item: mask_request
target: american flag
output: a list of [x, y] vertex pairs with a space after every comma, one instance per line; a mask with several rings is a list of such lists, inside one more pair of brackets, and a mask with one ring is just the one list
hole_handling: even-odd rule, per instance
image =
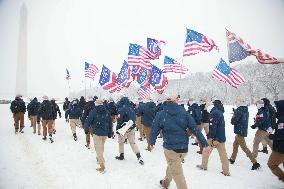
[[130, 85], [132, 81], [131, 72], [131, 70], [127, 62], [125, 60], [118, 75], [117, 79], [117, 83], [122, 86], [128, 88]]
[[184, 66], [172, 58], [171, 58], [167, 56], [165, 56], [164, 60], [164, 64], [163, 73], [173, 72], [175, 73], [186, 74], [188, 71], [188, 69]]
[[155, 56], [156, 55], [148, 50], [148, 49], [137, 44], [130, 44], [129, 47], [128, 58], [128, 62], [129, 66], [137, 66], [141, 68], [151, 69], [151, 67], [150, 60], [154, 58]]
[[242, 39], [240, 37], [226, 29], [227, 40], [228, 46], [228, 53], [229, 61], [230, 63], [244, 59], [248, 56], [252, 55], [255, 56], [259, 63], [264, 64], [273, 64], [284, 63], [284, 61], [271, 56], [268, 54], [264, 53], [260, 50], [258, 49], [254, 49]]
[[159, 57], [161, 54], [161, 45], [164, 44], [164, 45], [166, 44], [165, 41], [161, 40], [151, 39], [153, 38], [147, 38], [147, 48], [150, 52], [154, 53], [154, 55], [153, 59], [159, 59]]
[[235, 69], [230, 67], [222, 58], [219, 63], [214, 70], [212, 74], [212, 77], [219, 80], [229, 84], [233, 87], [238, 88], [244, 81], [245, 83], [245, 78]]
[[93, 64], [92, 64], [85, 62], [85, 77], [90, 78], [94, 80], [95, 76], [98, 72], [98, 68]]
[[146, 98], [150, 96], [153, 92], [153, 91], [150, 86], [150, 85], [146, 86], [140, 86], [140, 87], [137, 92], [140, 97], [142, 98]]
[[66, 69], [66, 80], [70, 80], [71, 78], [71, 76], [67, 68]]
[[162, 75], [162, 79], [161, 79], [159, 84], [155, 85], [154, 89], [160, 94], [162, 94], [164, 90], [168, 84], [168, 80], [166, 76], [164, 75]]
[[120, 91], [123, 87], [118, 84], [117, 83], [117, 78], [116, 74], [109, 69], [105, 66], [103, 65], [101, 73], [99, 82], [103, 89], [109, 91], [111, 93], [115, 92], [116, 91]]
[[144, 86], [148, 84], [149, 79], [150, 75], [150, 71], [144, 68], [145, 69], [143, 69], [139, 72], [137, 80], [138, 84], [141, 84], [139, 85]]
[[189, 56], [197, 54], [200, 52], [210, 52], [214, 47], [217, 51], [219, 49], [213, 40], [208, 38], [204, 35], [200, 33], [190, 29], [187, 29], [186, 41], [184, 49], [183, 56]]

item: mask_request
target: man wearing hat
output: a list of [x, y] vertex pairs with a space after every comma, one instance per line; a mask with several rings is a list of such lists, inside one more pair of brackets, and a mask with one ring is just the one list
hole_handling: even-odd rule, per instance
[[274, 102], [276, 106], [277, 111], [276, 116], [278, 120], [276, 125], [274, 134], [270, 135], [269, 134], [269, 138], [273, 140], [273, 145], [272, 152], [270, 156], [267, 164], [270, 169], [274, 175], [276, 175], [280, 181], [282, 181], [284, 184], [284, 172], [279, 167], [279, 165], [284, 163], [284, 100], [279, 100], [281, 101], [276, 101]]
[[182, 167], [182, 163], [188, 151], [188, 146], [189, 140], [188, 133], [189, 129], [197, 138], [200, 142], [202, 146], [204, 151], [209, 152], [208, 144], [206, 140], [202, 134], [199, 130], [193, 118], [188, 114], [184, 108], [177, 104], [178, 95], [174, 95], [167, 98], [167, 100], [164, 104], [163, 110], [159, 111], [156, 116], [153, 122], [152, 127], [150, 138], [150, 144], [152, 150], [158, 136], [161, 130], [163, 134], [163, 141], [164, 153], [167, 163], [166, 175], [163, 180], [160, 180], [160, 183], [163, 188], [168, 188], [172, 180], [174, 180], [178, 189], [188, 189], [187, 184], [184, 176]]
[[258, 128], [258, 129], [255, 134], [253, 146], [253, 154], [256, 159], [256, 156], [257, 158], [259, 145], [262, 140], [265, 140], [270, 147], [271, 149], [272, 147], [272, 141], [268, 138], [269, 134], [267, 130], [268, 130], [271, 125], [270, 124], [270, 120], [268, 111], [265, 109], [264, 102], [263, 100], [259, 100], [255, 102], [257, 103], [256, 104], [258, 111], [255, 118], [255, 122], [254, 125], [251, 126], [252, 129]]
[[77, 141], [76, 128], [77, 126], [81, 128], [82, 128], [82, 123], [80, 119], [81, 119], [82, 114], [82, 110], [78, 104], [78, 100], [73, 100], [69, 108], [65, 113], [65, 117], [67, 124], [69, 121], [70, 125], [71, 131], [73, 135], [73, 139], [76, 141]]
[[[26, 111], [26, 107], [25, 103], [22, 98], [22, 95], [16, 95], [15, 100], [13, 100], [10, 106], [10, 109], [13, 114], [14, 121], [15, 133], [16, 135], [18, 132], [23, 133], [24, 123], [24, 115]], [[20, 125], [20, 131], [19, 128], [19, 123]]]

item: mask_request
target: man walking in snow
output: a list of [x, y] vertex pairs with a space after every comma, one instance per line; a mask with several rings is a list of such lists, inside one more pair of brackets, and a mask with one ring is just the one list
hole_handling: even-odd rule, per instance
[[95, 149], [97, 156], [97, 160], [100, 167], [96, 169], [98, 171], [102, 173], [105, 171], [105, 160], [103, 156], [104, 150], [104, 145], [107, 138], [107, 137], [111, 138], [112, 134], [112, 121], [110, 113], [108, 111], [104, 105], [102, 100], [97, 100], [96, 103], [96, 108], [90, 112], [84, 124], [84, 130], [88, 132], [88, 131], [90, 127], [93, 131], [93, 137]]
[[244, 100], [240, 99], [237, 99], [236, 106], [237, 104], [237, 109], [234, 110], [234, 112], [233, 116], [231, 120], [231, 124], [234, 125], [234, 133], [236, 134], [235, 139], [233, 145], [233, 152], [229, 160], [232, 165], [235, 161], [237, 156], [239, 145], [246, 154], [247, 156], [253, 164], [251, 170], [255, 170], [259, 168], [261, 166], [260, 165], [254, 157], [250, 150], [248, 148], [246, 144], [245, 137], [247, 137], [248, 125], [249, 114], [247, 105], [246, 105]]
[[54, 119], [53, 124], [53, 134], [57, 133], [56, 132], [55, 125], [55, 121], [57, 118], [57, 112], [59, 114], [59, 118], [61, 118], [61, 112], [59, 107], [55, 101], [54, 97], [53, 99], [52, 97], [51, 102], [52, 103], [54, 110], [54, 116], [53, 121]]
[[[224, 119], [223, 112], [218, 109], [219, 108], [214, 105], [209, 105], [207, 109], [210, 113], [209, 118], [209, 132], [207, 137], [208, 139], [208, 143], [211, 149], [216, 148], [218, 151], [222, 166], [222, 171], [221, 173], [226, 176], [230, 176], [228, 158], [225, 146], [226, 137], [225, 134], [225, 123]], [[203, 170], [207, 170], [209, 157], [210, 157], [210, 153], [202, 153], [202, 161], [201, 165], [197, 165], [197, 167]]]
[[77, 141], [76, 128], [77, 126], [81, 128], [82, 128], [82, 124], [80, 118], [81, 120], [82, 112], [82, 111], [78, 104], [78, 102], [77, 100], [73, 100], [69, 108], [65, 113], [65, 117], [67, 124], [68, 122], [70, 123], [70, 127], [73, 135], [74, 140]]
[[158, 112], [153, 122], [150, 139], [151, 148], [152, 150], [158, 136], [161, 130], [163, 134], [163, 141], [164, 153], [167, 162], [167, 166], [166, 175], [164, 179], [160, 181], [161, 186], [165, 189], [169, 187], [171, 181], [174, 180], [178, 189], [188, 189], [186, 182], [183, 172], [182, 166], [182, 162], [186, 155], [187, 155], [188, 149], [189, 138], [188, 134], [189, 130], [195, 135], [200, 142], [203, 147], [204, 153], [209, 151], [208, 145], [206, 140], [197, 127], [195, 122], [191, 116], [186, 112], [184, 108], [177, 104], [178, 95], [175, 95], [168, 98], [162, 110]]
[[[191, 116], [192, 116], [196, 123], [199, 128], [200, 128], [202, 118], [201, 113], [200, 107], [198, 105], [193, 98], [189, 98], [188, 101], [188, 110], [187, 110]], [[198, 141], [196, 139], [194, 143], [191, 144], [194, 145], [198, 145]]]
[[[118, 117], [116, 130], [118, 130], [127, 125], [125, 123], [131, 120], [134, 123], [135, 123], [136, 115], [134, 109], [129, 100], [127, 97], [122, 97], [118, 103]], [[118, 138], [119, 148], [119, 156], [114, 157], [119, 160], [124, 160], [124, 143], [125, 139], [129, 139], [128, 140], [133, 152], [135, 153], [139, 163], [143, 165], [144, 163], [137, 145], [135, 142], [135, 133], [134, 128], [135, 130], [135, 124], [134, 124], [127, 130], [127, 131], [124, 135], [124, 133], [119, 134]]]
[[52, 136], [53, 130], [52, 123], [53, 125], [54, 111], [52, 104], [48, 99], [48, 96], [44, 95], [46, 96], [43, 96], [43, 101], [40, 105], [38, 112], [38, 117], [42, 119], [43, 135], [43, 140], [46, 140], [47, 138], [47, 131], [49, 134], [49, 138], [52, 144], [54, 142]]
[[[17, 95], [15, 98], [15, 100], [13, 100], [10, 106], [10, 109], [13, 114], [14, 121], [15, 133], [16, 135], [18, 132], [23, 133], [24, 123], [24, 115], [26, 111], [26, 107], [25, 103], [22, 98], [22, 95]], [[19, 128], [19, 124], [20, 126], [20, 131]]]
[[[40, 104], [40, 101], [39, 103], [36, 97], [28, 104], [27, 108], [28, 112], [28, 113], [30, 117], [31, 121], [31, 126], [33, 127], [33, 131], [34, 135], [36, 133], [37, 117], [38, 112]], [[41, 131], [40, 124], [38, 124], [38, 135], [42, 134], [40, 133]]]
[[69, 108], [70, 101], [69, 101], [67, 97], [66, 96], [63, 106], [63, 110], [66, 112]]

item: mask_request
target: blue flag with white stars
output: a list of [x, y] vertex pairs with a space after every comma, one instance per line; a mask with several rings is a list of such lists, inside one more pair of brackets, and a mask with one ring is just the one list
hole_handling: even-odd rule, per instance
[[193, 30], [189, 29], [187, 29], [186, 43], [189, 42], [195, 41], [199, 43], [203, 42], [202, 41], [202, 34]]
[[117, 82], [119, 84], [121, 84], [125, 82], [128, 78], [128, 67], [129, 67], [127, 62], [125, 60], [118, 75]]
[[151, 73], [150, 77], [149, 82], [152, 86], [156, 86], [154, 85], [159, 84], [162, 76], [162, 70], [157, 67], [153, 65], [152, 66]]
[[228, 48], [229, 62], [231, 63], [237, 61], [239, 61], [246, 58], [246, 57], [250, 56], [249, 52], [240, 45], [238, 41], [234, 41], [236, 42], [230, 43], [228, 44]]
[[137, 81], [140, 85], [144, 85], [147, 81], [146, 81], [148, 77], [147, 69], [144, 69], [140, 71]]
[[131, 44], [130, 42], [128, 55], [136, 56], [140, 56], [139, 52], [139, 48], [140, 50], [141, 46], [137, 44]]
[[231, 70], [230, 66], [222, 59], [221, 59], [219, 63], [216, 67], [216, 69], [222, 73], [223, 74], [227, 76], [230, 74]]
[[102, 86], [111, 81], [111, 70], [108, 69], [108, 68], [103, 65], [101, 73], [99, 82], [101, 86]]

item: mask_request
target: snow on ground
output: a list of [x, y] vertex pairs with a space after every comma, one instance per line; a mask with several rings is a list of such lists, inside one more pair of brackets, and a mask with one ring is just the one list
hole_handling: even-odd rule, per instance
[[[83, 130], [78, 129], [78, 140], [76, 143], [72, 138], [71, 131], [68, 125], [63, 118], [56, 121], [57, 134], [53, 137], [55, 141], [52, 145], [49, 141], [43, 141], [41, 136], [32, 133], [32, 129], [28, 119], [25, 119], [25, 133], [15, 135], [14, 131], [12, 115], [9, 109], [9, 105], [0, 105], [0, 115], [1, 113], [0, 125], [0, 189], [39, 189], [76, 188], [85, 189], [89, 188], [104, 189], [160, 189], [159, 180], [163, 178], [165, 174], [166, 164], [162, 147], [162, 140], [158, 139], [154, 151], [150, 152], [144, 150], [146, 146], [146, 141], [141, 142], [137, 140], [142, 155], [145, 161], [145, 165], [141, 166], [137, 160], [129, 145], [125, 145], [125, 154], [126, 160], [120, 162], [114, 158], [118, 153], [118, 148], [117, 139], [108, 139], [105, 146], [105, 156], [107, 172], [103, 175], [94, 170], [97, 167], [93, 145], [91, 150], [85, 149], [85, 135]], [[283, 183], [279, 182], [277, 178], [273, 176], [266, 164], [269, 156], [262, 153], [259, 154], [258, 160], [261, 165], [261, 169], [256, 171], [250, 171], [251, 163], [244, 153], [240, 150], [234, 165], [230, 165], [231, 177], [226, 177], [221, 174], [221, 165], [217, 151], [218, 150], [214, 150], [209, 160], [208, 171], [197, 170], [196, 165], [201, 163], [201, 156], [195, 152], [199, 149], [195, 146], [189, 145], [189, 151], [187, 156], [183, 165], [184, 172], [189, 188], [208, 189], [208, 188], [229, 189], [277, 189], [284, 188]], [[232, 145], [234, 138], [233, 128], [230, 123], [230, 119], [232, 114], [231, 106], [226, 106], [226, 131], [227, 139], [226, 146], [229, 157], [232, 152]], [[255, 130], [249, 129], [249, 135], [246, 139], [248, 145], [251, 150], [252, 143]], [[255, 107], [250, 107], [250, 118], [251, 124], [256, 111]], [[175, 183], [172, 181], [170, 189], [176, 188]], [[192, 138], [190, 142], [194, 142]]]

